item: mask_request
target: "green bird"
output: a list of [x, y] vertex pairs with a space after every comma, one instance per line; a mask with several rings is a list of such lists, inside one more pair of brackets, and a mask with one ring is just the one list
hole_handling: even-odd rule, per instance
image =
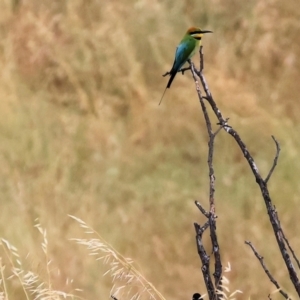
[[201, 30], [201, 29], [196, 27], [193, 27], [189, 28], [179, 44], [176, 49], [174, 62], [172, 68], [167, 74], [171, 76], [170, 77], [168, 83], [166, 87], [159, 103], [159, 106], [161, 103], [163, 98], [166, 91], [171, 85], [176, 75], [180, 70], [185, 63], [193, 56], [201, 44], [201, 39], [205, 33], [212, 33], [212, 31], [205, 30]]

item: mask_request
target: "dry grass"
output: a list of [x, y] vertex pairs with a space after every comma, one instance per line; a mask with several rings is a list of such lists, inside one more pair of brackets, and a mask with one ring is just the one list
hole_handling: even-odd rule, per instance
[[[51, 270], [61, 270], [51, 273], [51, 290], [73, 294], [65, 285], [69, 278], [73, 278], [73, 286], [83, 290], [85, 299], [107, 298], [111, 288], [111, 281], [102, 275], [106, 267], [96, 263], [83, 249], [72, 244], [68, 238], [86, 239], [67, 215], [74, 215], [88, 223], [125, 257], [131, 257], [140, 264], [140, 272], [167, 298], [189, 299], [194, 292], [203, 293], [200, 265], [196, 252], [192, 222], [201, 220], [192, 200], [207, 201], [206, 134], [190, 74], [177, 77], [159, 108], [157, 104], [167, 81], [160, 76], [171, 67], [175, 46], [189, 25], [198, 25], [215, 32], [204, 39], [205, 72], [210, 88], [222, 111], [239, 131], [255, 158], [261, 172], [267, 175], [275, 151], [270, 135], [274, 134], [281, 144], [282, 152], [277, 169], [269, 185], [288, 237], [295, 249], [300, 247], [296, 226], [299, 186], [300, 165], [298, 155], [300, 149], [298, 117], [300, 105], [298, 100], [300, 69], [298, 58], [300, 54], [298, 1], [294, 0], [284, 3], [277, 0], [242, 2], [236, 0], [222, 1], [160, 1], [147, 0], [131, 1], [52, 1], [46, 4], [38, 0], [25, 1], [5, 0], [0, 3], [0, 64], [1, 70], [0, 93], [0, 135], [0, 194], [1, 198], [0, 227], [1, 237], [17, 247], [19, 256], [25, 257], [30, 253], [29, 265], [23, 268], [43, 277], [41, 282], [48, 282], [44, 254], [40, 249], [40, 236], [34, 228], [36, 217], [47, 230], [47, 253], [51, 259]], [[274, 289], [245, 245], [243, 240], [252, 240], [277, 279], [288, 291], [293, 291], [275, 245], [263, 203], [242, 154], [225, 134], [221, 132], [216, 142], [216, 159], [218, 228], [224, 262], [230, 261], [234, 269], [228, 277], [233, 286], [244, 292], [238, 299], [262, 298]], [[13, 280], [8, 299], [19, 299], [25, 294], [21, 282]], [[1, 252], [2, 266], [12, 266]]]
[[82, 227], [86, 234], [92, 234], [94, 238], [88, 239], [72, 239], [77, 243], [86, 247], [91, 255], [97, 260], [101, 260], [106, 265], [108, 265], [108, 269], [103, 275], [109, 274], [112, 279], [112, 288], [110, 292], [111, 295], [120, 299], [157, 299], [166, 300], [163, 296], [136, 268], [132, 259], [125, 257], [116, 250], [93, 229], [83, 221], [73, 216], [69, 216], [79, 223], [80, 227]]
[[[42, 266], [47, 272], [48, 279], [42, 277], [34, 271], [28, 270], [28, 266], [25, 265], [20, 256], [17, 248], [8, 241], [2, 238], [0, 244], [3, 255], [0, 259], [0, 299], [11, 299], [12, 297], [17, 299], [35, 299], [33, 300], [42, 299], [82, 299], [81, 297], [68, 293], [59, 290], [55, 290], [52, 286], [52, 278], [51, 261], [48, 256], [48, 245], [47, 234], [40, 224], [36, 224], [35, 226], [42, 235], [42, 242], [41, 247], [45, 257], [45, 262]], [[71, 282], [66, 281], [64, 289], [71, 289]], [[28, 263], [28, 256], [25, 262]]]

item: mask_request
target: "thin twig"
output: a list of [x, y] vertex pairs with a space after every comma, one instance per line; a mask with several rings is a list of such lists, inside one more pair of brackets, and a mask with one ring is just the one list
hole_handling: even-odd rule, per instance
[[290, 245], [288, 240], [286, 238], [284, 234], [283, 237], [288, 247], [292, 254], [292, 255], [296, 262], [298, 266], [298, 268], [300, 268], [300, 264], [299, 260], [296, 256], [294, 251]]
[[300, 268], [300, 262], [296, 255], [295, 254], [295, 253], [292, 247], [291, 247], [289, 242], [284, 233], [282, 231], [282, 234], [283, 238], [292, 254], [293, 257], [297, 264], [298, 268]]
[[[299, 260], [296, 255], [294, 251], [289, 242], [281, 228], [280, 235], [280, 236], [284, 241], [288, 247], [290, 251], [291, 252], [293, 257], [297, 264], [298, 268], [300, 268], [300, 264]], [[280, 227], [280, 223], [277, 211], [275, 210], [276, 218], [278, 219], [279, 225]], [[275, 206], [273, 207], [275, 208]]]
[[204, 232], [204, 231], [208, 229], [210, 225], [209, 221], [208, 221], [206, 222], [205, 222], [203, 226], [198, 225], [200, 224], [194, 223], [195, 227], [197, 224], [198, 228], [197, 226], [198, 229], [198, 232], [195, 233], [197, 234], [202, 237], [202, 236]]
[[[216, 124], [219, 125], [219, 128], [217, 129], [213, 135], [215, 136], [220, 132], [223, 127], [223, 125], [219, 123]], [[227, 120], [229, 119], [228, 117]]]
[[202, 72], [204, 68], [204, 64], [203, 53], [203, 46], [201, 45], [199, 50], [200, 58], [200, 72]]
[[264, 258], [258, 253], [250, 241], [245, 241], [245, 244], [249, 245], [251, 248], [253, 252], [259, 261], [262, 267], [272, 283], [274, 284], [279, 291], [284, 297], [286, 299], [290, 299], [290, 298], [287, 293], [284, 292], [281, 288], [277, 282], [271, 274], [270, 272], [266, 266], [264, 262]]
[[206, 211], [201, 204], [197, 201], [195, 201], [195, 204], [201, 212], [206, 218], [209, 218], [209, 212]]
[[278, 160], [280, 152], [280, 146], [278, 142], [272, 134], [272, 139], [274, 140], [276, 147], [276, 154], [274, 159], [273, 164], [270, 170], [268, 175], [265, 180], [266, 185], [267, 184], [270, 178], [271, 177], [274, 170], [277, 165]]
[[184, 76], [184, 72], [191, 69], [190, 65], [189, 67], [182, 68], [177, 72], [181, 72]]

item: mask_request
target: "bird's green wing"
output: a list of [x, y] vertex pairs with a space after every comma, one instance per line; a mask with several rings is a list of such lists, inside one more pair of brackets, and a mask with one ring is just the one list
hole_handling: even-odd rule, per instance
[[183, 39], [176, 49], [175, 58], [173, 66], [171, 72], [176, 70], [176, 72], [179, 70], [190, 57], [195, 49], [196, 45], [196, 41], [195, 41], [188, 39], [185, 40]]

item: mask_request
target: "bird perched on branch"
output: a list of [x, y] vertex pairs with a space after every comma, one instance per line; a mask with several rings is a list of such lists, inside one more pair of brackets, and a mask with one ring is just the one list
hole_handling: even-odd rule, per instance
[[174, 62], [172, 67], [170, 71], [162, 76], [170, 75], [170, 78], [166, 87], [159, 103], [159, 106], [163, 98], [166, 91], [171, 85], [176, 75], [180, 70], [185, 63], [193, 56], [201, 44], [201, 39], [204, 33], [212, 33], [212, 31], [204, 30], [199, 29], [201, 28], [194, 27], [189, 28], [179, 44], [176, 49]]

